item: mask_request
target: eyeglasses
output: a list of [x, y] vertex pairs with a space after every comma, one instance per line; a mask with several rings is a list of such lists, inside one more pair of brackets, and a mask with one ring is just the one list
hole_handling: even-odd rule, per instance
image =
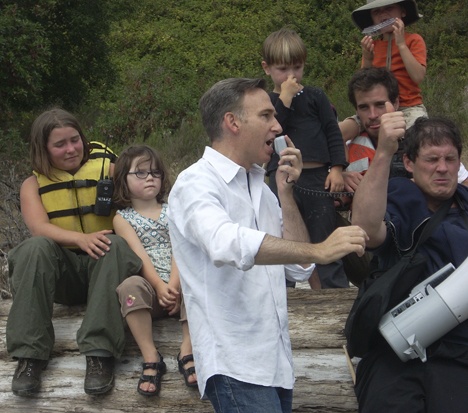
[[132, 174], [136, 176], [137, 178], [142, 179], [147, 179], [148, 175], [150, 175], [150, 173], [153, 178], [162, 178], [163, 174], [163, 172], [159, 170], [153, 170], [149, 171], [138, 171], [128, 172], [128, 174]]

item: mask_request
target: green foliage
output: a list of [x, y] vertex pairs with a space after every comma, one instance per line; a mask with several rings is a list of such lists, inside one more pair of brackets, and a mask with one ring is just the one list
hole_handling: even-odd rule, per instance
[[210, 143], [199, 118], [188, 120], [184, 120], [176, 131], [161, 131], [153, 133], [147, 140], [146, 143], [156, 148], [161, 152], [162, 156], [170, 170], [170, 176], [173, 182], [181, 170], [183, 170], [199, 159], [203, 155], [204, 147]]
[[[122, 146], [136, 140], [149, 142], [155, 138], [174, 141], [181, 138], [178, 129], [197, 121], [198, 100], [205, 90], [218, 80], [228, 77], [264, 77], [261, 67], [261, 44], [268, 34], [284, 26], [292, 27], [302, 36], [309, 50], [303, 83], [322, 87], [336, 107], [341, 119], [354, 112], [346, 97], [347, 83], [352, 74], [361, 64], [360, 31], [352, 24], [351, 11], [363, 4], [364, 0], [327, 1], [323, 0], [278, 0], [267, 3], [259, 0], [234, 0], [221, 2], [217, 0], [142, 0], [136, 3], [123, 0], [82, 1], [62, 0], [22, 1], [4, 1], [0, 18], [0, 119], [1, 138], [20, 136], [24, 142], [30, 120], [44, 107], [57, 103], [77, 113], [85, 122], [91, 136], [101, 140], [107, 132], [114, 136], [116, 145]], [[428, 69], [426, 79], [422, 85], [425, 103], [430, 113], [449, 114], [467, 130], [466, 101], [468, 39], [466, 25], [468, 10], [462, 0], [436, 0], [429, 2], [418, 1], [419, 10], [425, 17], [407, 30], [419, 32], [425, 39], [428, 49]]]
[[[196, 84], [195, 76], [183, 67], [179, 67], [174, 70], [164, 66], [158, 66], [154, 60], [146, 56], [136, 64], [121, 73], [122, 82], [112, 90], [108, 96], [109, 100], [101, 105], [101, 116], [97, 122], [97, 127], [113, 135], [118, 142], [125, 143], [140, 137], [146, 140], [155, 130], [173, 130], [179, 127], [182, 120], [194, 111], [193, 102], [193, 97], [197, 95], [198, 90], [193, 91]], [[182, 78], [188, 80], [191, 76], [192, 82], [182, 85], [176, 80]]]
[[44, 84], [43, 79], [49, 72], [50, 44], [46, 36], [45, 29], [39, 23], [28, 20], [23, 10], [15, 4], [5, 4], [0, 15], [0, 122], [6, 122], [13, 119], [15, 111], [29, 110], [40, 104]]
[[429, 115], [440, 115], [450, 117], [461, 127], [462, 132], [467, 136], [468, 126], [468, 117], [467, 113], [468, 105], [468, 31], [466, 24], [468, 17], [468, 9], [463, 2], [437, 0], [433, 2], [425, 2], [420, 9], [424, 16], [417, 25], [418, 31], [425, 39], [428, 52], [428, 68], [426, 77], [422, 87], [425, 102]]
[[86, 98], [90, 90], [99, 86], [112, 84], [114, 80], [114, 73], [109, 61], [109, 51], [104, 39], [108, 32], [110, 22], [106, 10], [108, 1], [82, 0], [78, 1], [69, 0], [65, 1], [57, 1], [54, 7], [49, 10], [47, 15], [39, 20], [46, 30], [50, 44], [51, 55], [49, 72], [45, 78], [44, 94], [47, 98], [47, 103], [57, 102], [67, 107], [74, 109]]
[[460, 3], [450, 5], [444, 9], [437, 18], [430, 20], [424, 17], [418, 25], [419, 33], [423, 36], [426, 42], [428, 52], [429, 70], [435, 73], [452, 73], [466, 80], [468, 77], [468, 68], [467, 64], [468, 54], [468, 30], [466, 24], [466, 20], [468, 17], [468, 8]]
[[109, 62], [109, 52], [103, 38], [107, 33], [110, 22], [106, 12], [107, 0], [97, 2], [93, 0], [73, 1], [44, 0], [40, 2], [28, 0], [20, 1], [3, 1], [0, 21], [0, 128], [5, 130], [24, 116], [22, 112], [34, 112], [52, 104], [60, 104], [71, 109], [77, 108], [87, 96], [92, 88], [113, 83], [113, 71]]
[[0, 130], [0, 148], [2, 148], [2, 152], [5, 156], [0, 158], [9, 159], [21, 159], [27, 157], [28, 152], [26, 143], [21, 138], [19, 130], [14, 128], [4, 130]]
[[261, 72], [259, 49], [264, 34], [259, 32], [257, 23], [262, 9], [255, 10], [255, 2], [232, 2], [228, 4], [212, 2], [197, 2], [161, 0], [157, 2], [143, 1], [127, 19], [116, 22], [109, 40], [111, 49], [120, 51], [114, 55], [114, 65], [120, 68], [122, 88], [116, 87], [110, 99], [102, 109], [108, 113], [105, 122], [109, 124], [114, 135], [131, 139], [137, 136], [147, 138], [156, 128], [177, 129], [184, 118], [196, 113], [199, 96], [215, 81], [226, 77], [249, 76], [259, 76]]

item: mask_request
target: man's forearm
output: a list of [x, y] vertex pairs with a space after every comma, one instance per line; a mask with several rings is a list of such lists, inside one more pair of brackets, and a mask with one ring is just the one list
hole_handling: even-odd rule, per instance
[[353, 225], [358, 225], [366, 231], [370, 238], [370, 247], [381, 229], [385, 214], [387, 201], [387, 195], [388, 179], [390, 168], [390, 161], [387, 156], [376, 153], [371, 165], [356, 190], [353, 198], [352, 219]]
[[316, 257], [320, 262], [320, 247], [316, 248], [313, 244], [293, 241], [275, 237], [267, 234], [264, 239], [255, 258], [255, 264], [260, 265], [293, 264], [309, 264], [316, 261]]
[[291, 193], [289, 196], [280, 197], [283, 221], [283, 239], [304, 242], [310, 242], [308, 231], [306, 226], [295, 201]]
[[362, 229], [356, 226], [347, 226], [336, 229], [324, 242], [316, 244], [287, 240], [266, 234], [255, 257], [255, 264], [259, 265], [280, 264], [307, 264], [311, 263], [326, 264], [333, 262], [352, 252], [356, 253], [360, 256], [364, 255], [365, 244], [368, 237]]

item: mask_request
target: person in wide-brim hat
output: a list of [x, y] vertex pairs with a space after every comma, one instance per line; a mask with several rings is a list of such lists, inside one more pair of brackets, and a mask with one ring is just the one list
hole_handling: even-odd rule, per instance
[[355, 24], [362, 30], [373, 25], [374, 25], [371, 14], [371, 10], [377, 8], [386, 6], [398, 3], [405, 11], [405, 16], [401, 18], [406, 26], [416, 22], [421, 16], [418, 12], [417, 5], [415, 0], [367, 0], [367, 4], [358, 8], [352, 12], [352, 18]]

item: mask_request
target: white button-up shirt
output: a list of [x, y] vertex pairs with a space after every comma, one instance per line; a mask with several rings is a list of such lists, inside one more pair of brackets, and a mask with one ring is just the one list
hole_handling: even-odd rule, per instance
[[255, 164], [248, 173], [245, 169], [211, 148], [207, 147], [202, 158], [179, 175], [169, 197], [169, 227], [174, 256], [180, 272], [183, 295], [186, 306], [200, 393], [204, 394], [207, 379], [216, 374], [225, 375], [247, 383], [292, 389], [294, 382], [292, 354], [288, 328], [285, 271], [288, 278], [297, 281], [304, 281], [310, 276], [313, 266], [305, 269], [298, 265], [254, 265], [255, 257], [266, 233], [282, 238], [282, 216], [276, 197], [264, 182], [264, 170]]

